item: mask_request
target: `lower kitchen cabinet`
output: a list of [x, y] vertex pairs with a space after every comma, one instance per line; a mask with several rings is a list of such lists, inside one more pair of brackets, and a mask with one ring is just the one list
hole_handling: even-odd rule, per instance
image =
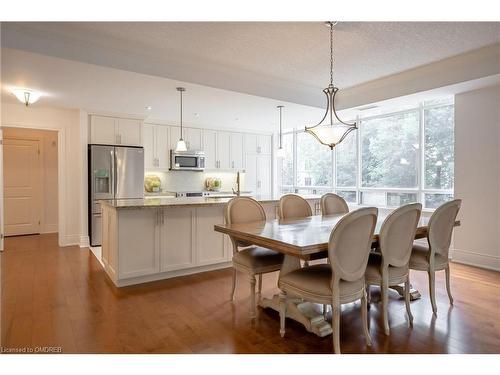
[[224, 223], [223, 206], [207, 206], [209, 207], [197, 208], [196, 221], [196, 241], [197, 265], [204, 265], [224, 262], [227, 258], [227, 250], [224, 243], [224, 235], [214, 231], [214, 225]]
[[159, 262], [160, 252], [160, 221], [157, 209], [130, 209], [119, 211], [118, 226], [118, 247], [119, 251], [118, 268], [118, 274], [119, 278], [128, 278], [148, 275], [160, 272]]
[[196, 266], [196, 258], [194, 242], [195, 228], [195, 208], [173, 207], [169, 208], [159, 209], [162, 218], [161, 233], [161, 249], [160, 253], [161, 269], [162, 272], [192, 267]]

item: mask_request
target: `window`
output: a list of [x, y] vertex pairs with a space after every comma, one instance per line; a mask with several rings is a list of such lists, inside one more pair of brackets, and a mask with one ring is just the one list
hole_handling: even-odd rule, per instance
[[317, 140], [310, 133], [300, 132], [297, 135], [297, 186], [311, 186], [315, 187], [328, 186], [332, 186], [333, 181], [332, 180], [332, 160], [333, 152], [327, 147], [320, 147]]
[[358, 130], [350, 133], [345, 140], [332, 151], [326, 146], [322, 145], [311, 135], [301, 130], [285, 134], [282, 138], [286, 156], [278, 165], [280, 193], [294, 192], [308, 194], [321, 194], [334, 191], [350, 203], [377, 206], [395, 207], [414, 202], [421, 202], [425, 208], [433, 209], [453, 198], [454, 164], [454, 107], [452, 99], [446, 98], [422, 103], [416, 108], [407, 107], [399, 112], [380, 114], [371, 117], [357, 118]]
[[390, 188], [416, 188], [418, 184], [417, 172], [419, 137], [419, 111], [412, 111], [406, 113], [374, 118], [369, 120], [361, 120], [360, 128], [362, 161], [362, 187]]
[[357, 135], [356, 131], [352, 131], [336, 148], [335, 154], [336, 156], [336, 185], [339, 187], [356, 187], [357, 171]]

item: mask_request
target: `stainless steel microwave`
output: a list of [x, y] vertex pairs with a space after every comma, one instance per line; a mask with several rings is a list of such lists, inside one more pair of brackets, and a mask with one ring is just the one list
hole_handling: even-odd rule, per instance
[[180, 151], [170, 150], [170, 170], [202, 171], [205, 169], [205, 153], [202, 151]]

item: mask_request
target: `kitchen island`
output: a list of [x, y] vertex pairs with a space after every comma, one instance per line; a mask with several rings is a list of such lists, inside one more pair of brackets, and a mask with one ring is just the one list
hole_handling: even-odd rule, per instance
[[[189, 198], [156, 197], [152, 198], [102, 201], [102, 260], [106, 272], [115, 285], [119, 287], [224, 268], [231, 266], [232, 252], [231, 243], [228, 237], [214, 231], [214, 225], [224, 223], [224, 207], [231, 198], [195, 197]], [[263, 205], [267, 218], [271, 219], [276, 217], [279, 197], [258, 196], [254, 197]], [[319, 213], [320, 196], [304, 196], [315, 213]]]

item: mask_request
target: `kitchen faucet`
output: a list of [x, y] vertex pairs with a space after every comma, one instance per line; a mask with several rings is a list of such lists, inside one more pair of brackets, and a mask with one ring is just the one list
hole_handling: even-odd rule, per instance
[[237, 194], [235, 195], [240, 196], [241, 194], [241, 175], [239, 170], [237, 173], [236, 182], [237, 186], [237, 190], [235, 192], [234, 188], [232, 188], [233, 194]]

